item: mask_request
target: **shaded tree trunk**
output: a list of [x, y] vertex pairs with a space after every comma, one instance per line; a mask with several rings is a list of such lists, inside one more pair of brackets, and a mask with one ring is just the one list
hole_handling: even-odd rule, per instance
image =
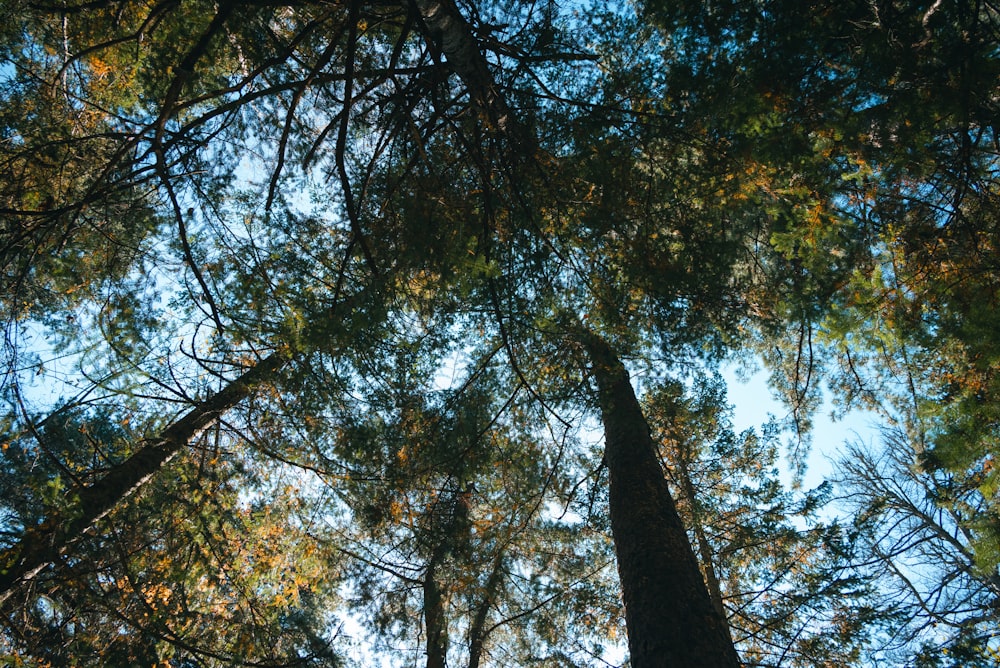
[[446, 57], [449, 66], [468, 88], [472, 101], [485, 115], [491, 125], [502, 131], [512, 130], [517, 121], [511, 114], [506, 102], [494, 80], [471, 27], [452, 0], [414, 0], [432, 46]]
[[423, 591], [423, 605], [426, 639], [425, 643], [427, 659], [426, 668], [445, 668], [448, 642], [444, 606], [444, 595], [437, 581], [436, 569], [438, 561], [444, 557], [447, 549], [440, 545], [435, 551], [426, 570], [422, 583]]
[[433, 51], [444, 56], [450, 69], [462, 82], [468, 91], [472, 108], [481, 115], [494, 137], [506, 141], [506, 158], [516, 165], [532, 157], [538, 148], [537, 137], [511, 109], [482, 51], [475, 31], [453, 0], [412, 0], [420, 15], [420, 21], [425, 37]]
[[447, 655], [449, 644], [447, 618], [445, 608], [445, 600], [451, 589], [446, 583], [443, 587], [439, 581], [437, 571], [439, 566], [445, 563], [449, 556], [461, 551], [467, 547], [469, 524], [470, 489], [461, 487], [454, 491], [450, 498], [442, 504], [444, 518], [439, 527], [434, 546], [422, 581], [423, 597], [423, 611], [426, 637], [425, 650], [427, 657], [426, 668], [445, 668], [447, 663]]
[[256, 386], [270, 379], [290, 358], [287, 354], [273, 353], [208, 399], [200, 403], [167, 427], [124, 461], [114, 466], [98, 481], [86, 487], [73, 489], [67, 494], [68, 503], [65, 508], [53, 510], [42, 524], [27, 528], [18, 543], [0, 553], [0, 605], [4, 602], [18, 586], [29, 581], [54, 562], [93, 525], [147, 482], [184, 447], [225, 413], [251, 394]]
[[740, 665], [724, 616], [720, 615], [710, 597], [663, 474], [646, 421], [629, 380], [627, 371], [605, 340], [588, 330], [580, 329], [575, 335], [590, 357], [593, 376], [597, 384], [605, 432], [605, 458], [610, 477], [610, 505], [611, 523], [624, 599], [631, 663], [634, 668], [723, 668], [734, 668]]
[[[701, 510], [696, 496], [696, 492], [690, 476], [688, 461], [687, 444], [677, 443], [677, 470], [680, 477], [681, 491], [689, 506], [696, 540], [707, 587], [714, 606], [721, 617], [726, 617], [720, 582], [714, 565], [713, 550], [704, 529]], [[727, 623], [726, 629], [731, 638], [730, 630]]]
[[477, 608], [470, 630], [469, 655], [468, 668], [479, 668], [485, 648], [485, 644], [489, 631], [486, 627], [487, 618], [491, 607], [498, 592], [503, 576], [503, 550], [499, 550], [493, 560], [491, 572], [487, 581], [483, 599]]
[[[269, 355], [213, 395], [199, 403], [144, 444], [124, 461], [111, 467], [101, 479], [88, 486], [71, 489], [66, 496], [62, 508], [52, 510], [42, 523], [28, 528], [16, 544], [0, 552], [0, 606], [4, 603], [17, 588], [31, 580], [66, 552], [70, 546], [114, 508], [142, 487], [178, 453], [202, 432], [213, 425], [223, 415], [254, 393], [259, 386], [273, 381], [281, 369], [293, 359], [295, 351], [285, 348]], [[322, 318], [331, 319], [354, 307], [367, 289], [332, 306]]]

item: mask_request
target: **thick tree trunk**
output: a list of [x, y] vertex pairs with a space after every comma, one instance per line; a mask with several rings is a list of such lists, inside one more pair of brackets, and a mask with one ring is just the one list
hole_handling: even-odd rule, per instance
[[605, 458], [610, 476], [610, 514], [624, 601], [632, 667], [637, 668], [735, 668], [740, 665], [724, 617], [719, 614], [709, 595], [662, 471], [647, 424], [635, 395], [625, 368], [604, 339], [587, 330], [580, 330], [576, 335], [591, 359], [593, 376], [598, 386], [606, 441]]

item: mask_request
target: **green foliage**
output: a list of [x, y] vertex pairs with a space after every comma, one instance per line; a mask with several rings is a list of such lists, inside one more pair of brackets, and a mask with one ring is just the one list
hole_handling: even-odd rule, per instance
[[855, 547], [838, 524], [819, 520], [831, 497], [830, 483], [800, 494], [791, 493], [780, 484], [778, 465], [780, 430], [773, 420], [763, 426], [760, 435], [751, 429], [737, 435], [731, 427], [732, 409], [726, 402], [725, 386], [720, 377], [698, 376], [689, 390], [679, 383], [667, 381], [650, 392], [646, 409], [681, 510], [710, 587], [717, 586], [741, 660], [751, 665], [852, 665], [863, 657], [871, 641], [871, 631], [884, 617], [873, 604], [868, 584], [852, 570]]
[[[463, 17], [440, 35], [421, 4], [95, 2], [52, 6], [15, 0], [0, 8], [0, 299], [4, 318], [5, 409], [0, 457], [3, 545], [13, 548], [51, 517], [79, 517], [80, 492], [183, 431], [176, 458], [136, 494], [117, 489], [118, 507], [6, 599], [1, 651], [9, 662], [205, 665], [336, 664], [349, 643], [332, 631], [348, 617], [379, 637], [375, 650], [406, 664], [426, 651], [427, 612], [438, 605], [451, 664], [599, 665], [622, 632], [600, 446], [591, 432], [596, 406], [575, 332], [582, 322], [606, 339], [643, 381], [646, 407], [710, 588], [713, 580], [748, 664], [857, 665], [895, 630], [894, 656], [918, 665], [990, 665], [1000, 534], [997, 453], [1000, 339], [997, 159], [998, 11], [990, 2], [738, 1], [595, 4], [443, 2], [440, 9]], [[788, 407], [801, 467], [825, 381], [842, 411], [862, 405], [899, 429], [907, 457], [846, 449], [844, 485], [858, 489], [850, 519], [829, 521], [828, 487], [794, 494], [778, 483], [779, 427], [735, 434], [720, 381], [698, 376], [730, 354], [762, 360]], [[966, 603], [932, 611], [950, 630], [930, 633], [913, 602], [880, 591], [915, 547], [887, 529], [913, 523], [962, 568], [921, 570], [918, 591], [962, 591]], [[922, 516], [948, 519], [944, 544]], [[193, 414], [209, 428], [170, 431]], [[897, 504], [889, 490], [925, 491]], [[229, 391], [241, 405], [212, 403]]]
[[[267, 497], [258, 481], [258, 497], [253, 503], [241, 498], [269, 469], [265, 462], [255, 471], [228, 454], [207, 448], [175, 465], [172, 474], [104, 520], [98, 535], [85, 537], [74, 549], [76, 557], [63, 572], [46, 574], [43, 595], [29, 594], [22, 603], [21, 635], [4, 640], [4, 650], [16, 657], [32, 657], [55, 664], [94, 663], [117, 665], [249, 665], [341, 665], [325, 629], [327, 609], [336, 602], [337, 559], [328, 546], [318, 545], [303, 528], [304, 498], [286, 485], [272, 487]], [[230, 439], [216, 436], [216, 447]]]
[[43, 420], [35, 422], [31, 416], [18, 415], [13, 408], [5, 420], [0, 461], [0, 487], [2, 491], [5, 530], [11, 532], [42, 522], [50, 510], [68, 505], [67, 492], [78, 485], [91, 482], [110, 466], [122, 460], [137, 433], [128, 426], [129, 420], [109, 406], [95, 408], [68, 406]]

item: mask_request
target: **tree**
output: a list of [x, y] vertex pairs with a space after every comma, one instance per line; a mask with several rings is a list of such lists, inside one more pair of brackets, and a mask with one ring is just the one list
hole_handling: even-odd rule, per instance
[[[69, 557], [59, 561], [59, 570], [45, 578], [44, 590], [30, 586], [14, 593], [7, 605], [15, 604], [21, 616], [11, 635], [5, 637], [2, 650], [5, 661], [16, 665], [30, 657], [53, 663], [103, 662], [150, 665], [165, 662], [182, 665], [235, 662], [269, 665], [339, 665], [326, 628], [325, 611], [336, 599], [337, 555], [309, 538], [300, 525], [306, 516], [293, 498], [264, 505], [241, 498], [262, 469], [252, 472], [241, 459], [239, 437], [216, 429], [210, 438], [199, 439], [171, 468], [172, 475], [157, 478], [143, 496], [120, 505], [98, 524], [99, 530], [77, 540]], [[106, 444], [127, 437], [119, 422], [79, 413], [47, 426], [46, 436], [78, 441], [78, 454], [87, 455], [86, 439], [100, 439]], [[25, 472], [8, 471], [4, 486], [25, 490], [12, 484]], [[30, 438], [9, 447], [30, 447]]]
[[902, 654], [919, 665], [996, 665], [996, 657], [989, 648], [995, 636], [998, 579], [995, 571], [981, 568], [973, 551], [978, 540], [975, 524], [987, 502], [977, 490], [961, 483], [959, 477], [940, 471], [921, 471], [917, 455], [902, 429], [884, 430], [882, 450], [856, 443], [845, 452], [840, 464], [840, 487], [854, 513], [854, 526], [861, 553], [871, 555], [859, 563], [890, 582], [881, 588], [880, 608], [899, 617], [883, 651], [890, 656]]
[[[825, 362], [844, 361], [838, 387], [847, 404], [872, 390], [852, 376], [883, 321], [906, 348], [955, 368], [974, 361], [975, 382], [955, 384], [953, 371], [916, 392], [926, 407], [947, 387], [954, 415], [978, 419], [951, 447], [944, 415], [929, 464], [973, 470], [991, 461], [992, 413], [972, 401], [992, 385], [992, 346], [974, 341], [996, 318], [968, 298], [994, 275], [992, 253], [962, 262], [963, 251], [989, 243], [995, 153], [995, 85], [995, 8], [990, 4], [785, 2], [606, 5], [585, 13], [553, 3], [141, 3], [113, 0], [75, 5], [13, 5], [3, 35], [2, 192], [7, 421], [3, 484], [11, 489], [0, 572], [11, 651], [42, 652], [25, 641], [24, 611], [68, 631], [45, 597], [66, 590], [59, 616], [106, 639], [123, 618], [133, 658], [178, 652], [212, 662], [333, 661], [317, 598], [291, 600], [266, 548], [234, 544], [228, 525], [258, 536], [286, 525], [289, 554], [328, 549], [351, 564], [343, 578], [331, 567], [321, 600], [340, 584], [372, 590], [358, 606], [389, 637], [419, 642], [431, 666], [459, 656], [473, 666], [499, 654], [558, 665], [590, 661], [616, 628], [603, 577], [609, 523], [618, 559], [632, 659], [636, 665], [736, 664], [722, 612], [748, 579], [738, 558], [713, 563], [708, 498], [693, 472], [704, 452], [676, 449], [679, 488], [708, 587], [670, 494], [629, 370], [645, 368], [663, 376], [713, 367], [727, 354], [754, 351], [770, 364], [804, 443]], [[175, 553], [200, 542], [251, 562], [240, 589], [256, 640], [244, 644], [238, 620], [183, 626], [189, 600], [164, 583], [186, 577], [156, 560], [160, 534]], [[793, 511], [775, 501], [774, 524], [754, 528], [758, 540], [774, 530], [815, 557], [799, 576], [820, 601], [844, 586], [836, 529], [796, 537], [780, 522]], [[199, 466], [183, 491], [199, 502], [175, 517], [158, 478], [196, 459], [210, 435], [220, 434], [241, 467]], [[599, 415], [605, 428], [604, 455], [570, 436]], [[594, 585], [573, 574], [573, 545], [594, 556]], [[89, 575], [77, 568], [81, 554], [105, 554], [112, 545], [126, 546]], [[154, 590], [164, 594], [157, 627], [136, 622]], [[298, 491], [273, 485], [270, 476], [289, 467], [310, 483]], [[118, 513], [144, 509], [118, 542], [107, 539]], [[300, 504], [330, 522], [324, 531], [302, 531]], [[227, 491], [218, 505], [196, 493], [213, 475]], [[129, 594], [108, 607], [94, 603], [109, 582]], [[559, 626], [584, 630], [573, 652], [560, 647]], [[227, 600], [225, 582], [189, 598]], [[92, 651], [83, 632], [60, 659]], [[89, 439], [55, 427], [72, 414]], [[290, 645], [268, 655], [267, 639], [287, 632]], [[813, 657], [845, 656], [818, 639]], [[192, 547], [192, 564], [216, 560]], [[943, 261], [947, 278], [927, 278]], [[40, 386], [71, 399], [45, 399]], [[984, 528], [978, 554], [990, 554]]]
[[732, 428], [732, 408], [726, 404], [726, 389], [721, 377], [696, 376], [686, 384], [668, 378], [651, 388], [643, 402], [682, 516], [715, 606], [725, 614], [744, 665], [855, 665], [861, 663], [879, 629], [895, 619], [892, 612], [876, 604], [877, 594], [859, 568], [860, 556], [867, 554], [838, 522], [818, 518], [830, 512], [831, 482], [805, 492], [785, 489], [777, 469], [782, 431], [774, 417], [758, 431], [751, 428], [737, 435]]
[[609, 505], [629, 633], [631, 661], [636, 666], [681, 666], [697, 662], [707, 666], [739, 666], [723, 615], [712, 603], [659, 463], [647, 424], [623, 366], [608, 344], [598, 336], [584, 330], [579, 335], [581, 344], [589, 355], [600, 399], [606, 446], [604, 460], [609, 470]]

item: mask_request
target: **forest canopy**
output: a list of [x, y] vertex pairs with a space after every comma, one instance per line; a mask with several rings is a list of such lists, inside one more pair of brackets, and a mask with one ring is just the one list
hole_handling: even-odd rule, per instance
[[[969, 666], [1000, 666], [1000, 250], [1000, 5], [988, 0], [764, 0], [593, 2], [542, 0], [8, 0], [0, 9], [0, 297], [4, 330], [0, 418], [0, 661], [6, 665], [319, 666]], [[816, 413], [832, 409], [839, 415], [865, 410], [876, 421], [877, 438], [840, 437], [829, 480], [812, 489], [801, 484]], [[736, 428], [724, 369], [764, 372], [783, 409], [751, 429]]]

